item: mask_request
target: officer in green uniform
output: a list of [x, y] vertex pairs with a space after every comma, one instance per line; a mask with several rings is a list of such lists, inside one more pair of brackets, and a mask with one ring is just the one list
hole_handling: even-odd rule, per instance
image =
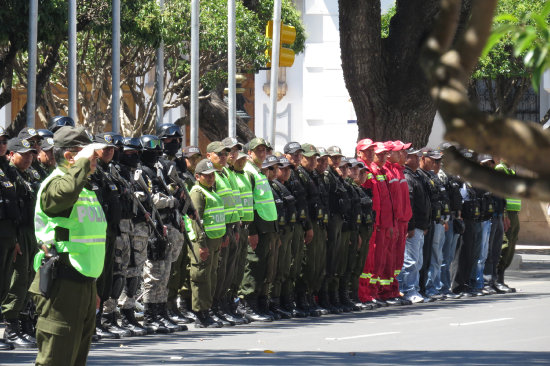
[[[34, 295], [38, 317], [36, 336], [39, 350], [36, 360], [36, 365], [85, 365], [95, 325], [95, 312], [99, 305], [95, 281], [102, 272], [105, 252], [105, 241], [107, 224], [103, 210], [86, 178], [96, 170], [97, 156], [94, 150], [105, 146], [92, 144], [92, 137], [83, 127], [65, 127], [58, 129], [54, 135], [54, 153], [59, 167], [41, 184], [35, 210], [35, 232], [41, 251], [35, 256], [34, 267], [37, 272], [29, 291]], [[46, 270], [53, 260], [55, 263], [55, 276], [50, 276]], [[43, 260], [45, 262], [43, 271], [38, 271]]]
[[223, 199], [214, 191], [213, 187], [217, 170], [211, 161], [205, 159], [197, 164], [195, 171], [197, 182], [190, 192], [192, 201], [203, 224], [198, 226], [197, 222], [192, 222], [193, 233], [191, 234], [194, 254], [189, 253], [189, 258], [191, 265], [190, 273], [192, 298], [192, 308], [196, 315], [195, 327], [202, 328], [221, 327], [222, 323], [215, 320], [210, 312], [217, 283], [219, 255], [222, 244], [227, 245], [229, 239], [226, 235], [225, 212]]
[[246, 302], [241, 311], [249, 321], [272, 321], [273, 319], [260, 313], [259, 302], [259, 297], [265, 293], [267, 263], [277, 239], [277, 213], [271, 188], [264, 174], [260, 171], [262, 164], [266, 157], [267, 142], [262, 138], [254, 138], [249, 143], [249, 160], [245, 166], [244, 170], [251, 182], [253, 189], [254, 220], [249, 226], [247, 262], [239, 296]]
[[[292, 294], [296, 301], [296, 308], [305, 315], [320, 316], [315, 311], [310, 312], [308, 301], [307, 303], [306, 293], [296, 291], [295, 284], [301, 273], [304, 257], [305, 245], [309, 244], [313, 236], [313, 231], [311, 227], [311, 223], [308, 217], [308, 205], [306, 191], [298, 175], [297, 169], [300, 165], [304, 150], [298, 142], [289, 142], [284, 148], [285, 157], [291, 162], [291, 176], [285, 184], [296, 199], [296, 205], [298, 214], [297, 221], [294, 225], [292, 244], [291, 245], [292, 256], [291, 270], [289, 278], [283, 285], [283, 292]], [[289, 304], [293, 304], [292, 300]]]
[[224, 300], [230, 285], [230, 280], [233, 273], [236, 255], [238, 235], [238, 226], [240, 226], [240, 218], [237, 206], [237, 198], [240, 205], [240, 195], [236, 195], [233, 188], [237, 189], [236, 184], [231, 184], [230, 170], [226, 168], [229, 152], [232, 150], [220, 141], [213, 141], [207, 147], [207, 157], [213, 164], [216, 170], [214, 190], [224, 202], [224, 208], [227, 240], [224, 238], [222, 247], [219, 254], [217, 283], [214, 293], [213, 305], [214, 319], [220, 321], [225, 325], [236, 325], [231, 316], [232, 315], [224, 313], [223, 308], [219, 306]]
[[[317, 164], [317, 157], [319, 157], [319, 153], [313, 144], [305, 143], [301, 145], [304, 152], [301, 160], [301, 164], [297, 169], [298, 175], [306, 191], [306, 199], [308, 203], [308, 220], [313, 230], [313, 236], [319, 233], [319, 225], [322, 224], [324, 217], [324, 212], [319, 190], [311, 175]], [[297, 293], [307, 297], [307, 302], [309, 306], [309, 314], [313, 316], [318, 316], [323, 314], [323, 310], [317, 304], [314, 297], [314, 293], [313, 284], [319, 275], [319, 265], [324, 268], [325, 264], [319, 260], [320, 252], [326, 250], [322, 247], [327, 244], [316, 237], [306, 246], [304, 256], [304, 263], [302, 267], [302, 272], [296, 282]]]
[[359, 197], [360, 207], [360, 220], [358, 230], [353, 232], [350, 239], [352, 248], [356, 248], [355, 256], [351, 253], [349, 257], [351, 278], [350, 279], [350, 294], [351, 300], [358, 306], [366, 310], [373, 310], [372, 304], [362, 304], [358, 298], [359, 278], [362, 272], [368, 255], [369, 243], [373, 230], [373, 226], [374, 218], [372, 208], [372, 192], [368, 189], [362, 186], [367, 179], [369, 172], [364, 164], [356, 160], [352, 165], [352, 170], [358, 170], [352, 176], [352, 181], [350, 182], [357, 193]]
[[[291, 255], [291, 243], [293, 235], [294, 225], [297, 219], [296, 202], [294, 197], [284, 184], [290, 178], [290, 162], [283, 155], [278, 158], [274, 156], [268, 156], [263, 164], [263, 168], [272, 188], [278, 215], [278, 238], [274, 255], [271, 256], [275, 268], [275, 273], [269, 287], [270, 305], [270, 310], [274, 313], [282, 318], [287, 319], [293, 317], [292, 308], [286, 309], [282, 307], [281, 299], [282, 284], [287, 281], [290, 274], [291, 264], [292, 260]], [[285, 294], [288, 299], [291, 294]]]
[[6, 321], [5, 339], [16, 347], [27, 348], [36, 346], [33, 326], [29, 316], [28, 309], [24, 312], [29, 302], [28, 289], [34, 275], [34, 271], [32, 267], [33, 258], [36, 251], [36, 242], [33, 225], [34, 219], [34, 210], [40, 177], [37, 171], [31, 168], [32, 161], [36, 151], [28, 140], [17, 137], [9, 140], [8, 147], [10, 151], [10, 165], [6, 172], [11, 181], [15, 184], [19, 217], [17, 221], [17, 241], [19, 245], [16, 251], [15, 261], [12, 274], [5, 274], [11, 278], [10, 286], [5, 298], [2, 303], [2, 313]]
[[252, 185], [248, 176], [244, 171], [244, 167], [248, 160], [248, 155], [239, 152], [233, 164], [230, 168], [234, 173], [241, 200], [242, 206], [241, 228], [239, 242], [238, 242], [234, 275], [231, 283], [229, 295], [229, 300], [231, 300], [231, 305], [230, 309], [233, 316], [243, 319], [246, 323], [248, 321], [241, 313], [237, 312], [237, 308], [240, 303], [237, 296], [240, 285], [243, 279], [247, 259], [249, 226], [254, 219]]
[[[16, 190], [14, 184], [6, 173], [9, 168], [9, 162], [6, 154], [9, 134], [0, 126], [0, 244], [0, 279], [0, 303], [2, 302], [10, 286], [11, 278], [11, 273], [13, 273], [14, 258], [14, 254], [20, 250], [17, 241], [16, 223], [19, 218]], [[14, 347], [10, 343], [6, 343], [4, 339], [0, 339], [0, 350], [7, 350]]]

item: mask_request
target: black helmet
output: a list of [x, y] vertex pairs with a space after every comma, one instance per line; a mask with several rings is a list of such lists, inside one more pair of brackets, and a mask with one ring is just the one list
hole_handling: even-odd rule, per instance
[[162, 150], [162, 142], [158, 136], [152, 135], [144, 135], [140, 137], [140, 142], [143, 150], [146, 151], [157, 151], [161, 152]]
[[49, 137], [53, 138], [54, 136], [53, 132], [47, 129], [38, 129], [37, 131], [39, 136], [43, 138], [44, 139]]
[[48, 130], [49, 130], [55, 133], [58, 129], [64, 126], [70, 126], [74, 127], [75, 126], [75, 122], [74, 121], [71, 117], [65, 116], [54, 116], [56, 117], [52, 117], [48, 123]]
[[141, 151], [142, 149], [140, 138], [132, 137], [125, 137], [122, 139], [123, 149], [124, 151], [128, 150], [132, 150]]
[[171, 137], [181, 138], [183, 136], [181, 132], [180, 126], [177, 125], [172, 123], [164, 123], [157, 128], [157, 134], [160, 139]]

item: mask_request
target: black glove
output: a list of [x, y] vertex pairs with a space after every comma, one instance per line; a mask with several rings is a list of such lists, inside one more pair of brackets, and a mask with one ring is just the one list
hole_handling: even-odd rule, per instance
[[156, 237], [149, 238], [148, 241], [147, 252], [147, 256], [149, 260], [161, 260], [165, 259], [167, 244], [166, 238], [160, 238]]

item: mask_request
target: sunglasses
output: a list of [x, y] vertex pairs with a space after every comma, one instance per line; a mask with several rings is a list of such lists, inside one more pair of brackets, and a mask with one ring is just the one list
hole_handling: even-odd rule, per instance
[[227, 151], [224, 151], [216, 153], [219, 157], [223, 157], [228, 156], [228, 152]]

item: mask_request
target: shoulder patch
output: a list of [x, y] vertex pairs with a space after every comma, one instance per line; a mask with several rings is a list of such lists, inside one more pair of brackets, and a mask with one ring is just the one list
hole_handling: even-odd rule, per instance
[[6, 181], [2, 182], [2, 184], [4, 187], [9, 188], [13, 187], [13, 184], [9, 181]]

